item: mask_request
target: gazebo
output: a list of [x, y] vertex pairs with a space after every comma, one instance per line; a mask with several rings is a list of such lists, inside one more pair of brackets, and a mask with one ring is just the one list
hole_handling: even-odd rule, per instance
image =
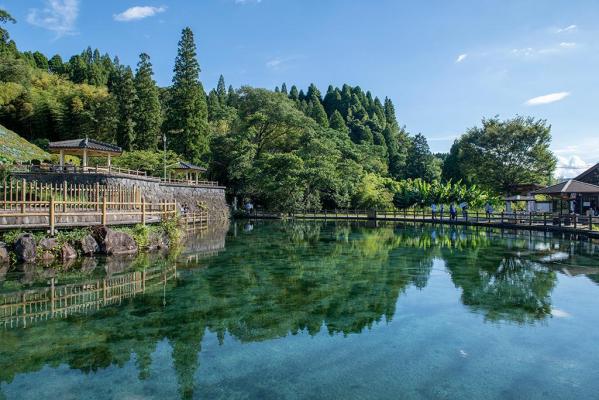
[[505, 202], [505, 211], [508, 213], [513, 213], [515, 208], [514, 205], [520, 203], [526, 203], [526, 212], [532, 212], [536, 211], [536, 200], [534, 196], [520, 195], [514, 195], [512, 196], [508, 196], [503, 199]]
[[83, 139], [75, 139], [48, 143], [49, 152], [60, 155], [60, 165], [61, 169], [64, 168], [64, 155], [75, 155], [82, 158], [82, 166], [83, 170], [87, 170], [88, 157], [107, 157], [107, 165], [110, 170], [112, 156], [118, 156], [122, 154], [122, 149], [115, 145], [87, 138]]
[[559, 202], [559, 208], [560, 214], [563, 209], [562, 204], [563, 199], [569, 203], [568, 211], [583, 215], [587, 210], [593, 206], [590, 201], [585, 200], [592, 196], [599, 196], [599, 186], [572, 179], [570, 179], [560, 183], [541, 189], [535, 191], [530, 194], [535, 195], [547, 195]]
[[185, 180], [189, 182], [198, 183], [199, 181], [199, 175], [204, 173], [208, 170], [203, 167], [197, 166], [188, 162], [180, 161], [175, 164], [171, 166], [171, 170], [176, 172], [185, 174]]

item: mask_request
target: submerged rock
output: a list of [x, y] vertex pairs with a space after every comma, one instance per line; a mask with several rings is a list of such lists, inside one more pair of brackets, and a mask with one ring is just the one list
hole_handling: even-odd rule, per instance
[[58, 246], [58, 242], [56, 238], [44, 238], [40, 240], [39, 245], [40, 249], [46, 251], [52, 251]]
[[31, 262], [35, 261], [37, 255], [35, 238], [31, 233], [26, 233], [19, 236], [14, 245], [14, 251], [18, 262]]
[[123, 232], [115, 231], [104, 226], [94, 229], [93, 233], [99, 245], [101, 252], [107, 255], [118, 255], [133, 254], [137, 253], [137, 245], [133, 237]]
[[1, 242], [0, 243], [0, 264], [6, 264], [10, 262], [10, 258], [8, 250], [6, 247], [5, 243]]
[[55, 259], [55, 250], [58, 246], [58, 241], [54, 238], [44, 238], [40, 240], [38, 247], [41, 252], [39, 256], [40, 260], [47, 263]]
[[83, 254], [86, 255], [92, 255], [96, 253], [100, 250], [98, 243], [95, 238], [91, 235], [86, 235], [84, 238], [79, 241], [79, 245]]
[[90, 272], [96, 269], [98, 265], [98, 263], [96, 259], [92, 257], [84, 257], [81, 263], [81, 271], [86, 272]]
[[77, 257], [77, 253], [75, 249], [70, 244], [66, 243], [61, 247], [61, 257], [63, 261], [74, 259]]

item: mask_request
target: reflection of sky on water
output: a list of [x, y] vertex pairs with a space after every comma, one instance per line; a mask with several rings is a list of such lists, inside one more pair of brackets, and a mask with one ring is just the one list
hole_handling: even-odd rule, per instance
[[[174, 398], [397, 398], [398, 393], [407, 398], [588, 398], [599, 389], [593, 373], [599, 366], [597, 312], [599, 288], [594, 275], [584, 275], [599, 268], [596, 243], [560, 240], [535, 234], [439, 227], [435, 228], [385, 225], [376, 228], [347, 224], [255, 222], [253, 231], [235, 236], [235, 225], [226, 239], [226, 248], [206, 258], [192, 258], [193, 251], [183, 251], [179, 278], [164, 285], [164, 291], [150, 292], [91, 314], [43, 323], [28, 328], [1, 332], [0, 389], [6, 398]], [[556, 262], [555, 255], [569, 256]]]

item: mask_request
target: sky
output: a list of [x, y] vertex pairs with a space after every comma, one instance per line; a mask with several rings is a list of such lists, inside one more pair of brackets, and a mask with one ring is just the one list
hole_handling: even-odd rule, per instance
[[150, 53], [158, 85], [169, 86], [181, 30], [188, 25], [195, 34], [203, 84], [208, 89], [215, 86], [220, 74], [235, 87], [247, 85], [272, 89], [283, 82], [305, 89], [314, 82], [324, 94], [329, 84], [340, 86], [345, 83], [357, 85], [381, 98], [388, 97], [394, 101], [399, 122], [412, 134], [425, 134], [433, 152], [447, 152], [456, 138], [486, 117], [510, 118], [519, 115], [546, 119], [552, 127], [552, 148], [559, 160], [558, 176], [572, 176], [599, 161], [599, 0], [206, 0], [0, 0], [0, 7], [9, 11], [19, 23], [8, 27], [20, 50], [39, 50], [50, 57], [57, 53], [66, 59], [89, 46], [119, 57], [122, 63], [134, 66], [140, 52]]

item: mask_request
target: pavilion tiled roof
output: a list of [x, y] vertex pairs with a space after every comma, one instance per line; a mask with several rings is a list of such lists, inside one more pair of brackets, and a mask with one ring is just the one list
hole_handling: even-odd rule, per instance
[[76, 139], [53, 142], [49, 143], [49, 150], [66, 150], [70, 149], [75, 150], [81, 150], [86, 149], [94, 151], [110, 153], [122, 153], [122, 149], [118, 146], [93, 139], [83, 138], [85, 139]]
[[203, 167], [197, 166], [188, 162], [182, 161], [181, 161], [176, 164], [175, 165], [175, 169], [184, 170], [194, 170], [204, 172], [208, 171], [207, 170], [207, 169]]
[[594, 185], [583, 182], [574, 179], [570, 179], [563, 182], [541, 189], [532, 192], [532, 194], [558, 194], [581, 193], [599, 193], [599, 186]]

